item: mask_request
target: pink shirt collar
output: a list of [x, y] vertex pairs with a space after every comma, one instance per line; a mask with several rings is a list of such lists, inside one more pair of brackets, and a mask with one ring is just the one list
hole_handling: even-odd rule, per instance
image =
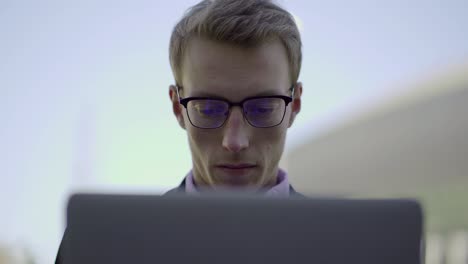
[[[284, 170], [280, 169], [278, 171], [277, 180], [277, 184], [265, 192], [265, 196], [282, 197], [288, 197], [290, 194], [290, 187], [287, 173]], [[186, 175], [185, 180], [185, 189], [186, 193], [191, 194], [195, 194], [199, 193], [199, 191], [195, 185], [192, 170]]]

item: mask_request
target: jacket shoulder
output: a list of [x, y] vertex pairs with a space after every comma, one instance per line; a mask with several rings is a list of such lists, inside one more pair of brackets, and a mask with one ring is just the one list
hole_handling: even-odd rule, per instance
[[185, 177], [184, 179], [179, 186], [170, 190], [163, 194], [163, 196], [179, 195], [185, 193]]

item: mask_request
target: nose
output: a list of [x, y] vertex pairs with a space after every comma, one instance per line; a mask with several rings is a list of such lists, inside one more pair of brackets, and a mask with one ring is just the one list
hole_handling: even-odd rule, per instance
[[233, 107], [231, 111], [230, 115], [226, 121], [224, 128], [223, 135], [223, 140], [222, 144], [225, 149], [231, 152], [237, 153], [249, 147], [248, 127], [245, 120], [243, 116], [242, 110], [238, 107]]

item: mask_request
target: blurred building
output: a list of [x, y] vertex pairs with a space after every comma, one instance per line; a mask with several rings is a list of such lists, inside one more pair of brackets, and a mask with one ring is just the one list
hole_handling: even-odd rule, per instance
[[429, 232], [428, 263], [441, 263], [437, 259], [446, 263], [468, 263], [467, 254], [468, 250], [467, 237], [464, 230], [468, 230], [468, 64], [439, 74], [428, 75], [407, 89], [403, 93], [376, 103], [370, 110], [321, 134], [304, 140], [303, 144], [285, 154], [284, 161], [292, 181], [298, 190], [310, 195], [357, 197], [417, 197], [424, 205], [426, 217], [426, 228]]
[[33, 264], [35, 263], [30, 253], [26, 248], [16, 245], [12, 245], [0, 244], [0, 264]]

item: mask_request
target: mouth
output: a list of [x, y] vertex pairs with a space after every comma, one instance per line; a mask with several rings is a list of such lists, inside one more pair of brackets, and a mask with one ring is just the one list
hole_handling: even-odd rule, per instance
[[242, 163], [244, 164], [221, 164], [217, 166], [218, 168], [234, 170], [243, 169], [255, 168], [257, 166], [254, 164]]
[[240, 180], [241, 176], [246, 176], [248, 175], [257, 168], [257, 165], [248, 163], [245, 163], [241, 164], [221, 164], [216, 166], [216, 170], [217, 169], [222, 172], [223, 175], [226, 176], [228, 181], [233, 180], [235, 179]]

